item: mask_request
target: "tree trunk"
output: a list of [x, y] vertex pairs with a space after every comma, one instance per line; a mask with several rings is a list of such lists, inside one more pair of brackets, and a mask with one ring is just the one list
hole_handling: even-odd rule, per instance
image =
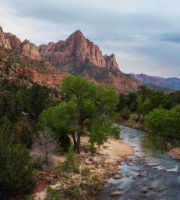
[[74, 131], [72, 134], [74, 145], [74, 150], [77, 150], [77, 144], [76, 139]]
[[77, 153], [80, 154], [80, 142], [81, 132], [78, 132], [77, 141]]

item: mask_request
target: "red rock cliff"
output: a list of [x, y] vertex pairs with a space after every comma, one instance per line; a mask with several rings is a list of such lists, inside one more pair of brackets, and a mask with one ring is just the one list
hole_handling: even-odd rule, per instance
[[2, 29], [2, 27], [0, 27], [0, 46], [4, 46], [6, 48], [11, 49], [10, 41], [7, 39], [5, 34]]
[[42, 59], [37, 46], [35, 44], [31, 43], [27, 40], [24, 40], [21, 45], [21, 53], [30, 57], [33, 59], [37, 60], [41, 60]]
[[31, 43], [27, 40], [24, 40], [21, 44], [21, 40], [16, 36], [10, 33], [4, 33], [2, 29], [2, 27], [0, 27], [0, 46], [4, 46], [6, 48], [15, 50], [27, 56], [28, 56], [33, 59], [40, 60], [42, 59], [37, 46], [35, 44]]
[[95, 65], [99, 67], [104, 67], [111, 68], [115, 70], [119, 70], [114, 54], [110, 55], [112, 56], [106, 56], [108, 55], [103, 56], [101, 51], [97, 45], [85, 38], [81, 31], [76, 31], [76, 32], [72, 34], [64, 41], [58, 41], [57, 43], [51, 42], [46, 45], [43, 45], [39, 46], [39, 50], [41, 55], [43, 59], [57, 65], [57, 64], [60, 65], [70, 63], [77, 65], [85, 63], [90, 63]]
[[17, 36], [10, 33], [5, 33], [5, 36], [7, 40], [9, 40], [10, 45], [10, 49], [12, 49], [18, 51], [20, 54], [21, 50], [21, 41]]

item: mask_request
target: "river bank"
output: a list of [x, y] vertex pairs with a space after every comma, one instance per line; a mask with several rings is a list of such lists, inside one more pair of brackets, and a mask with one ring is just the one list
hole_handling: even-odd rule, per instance
[[[111, 138], [101, 146], [100, 147], [96, 147], [96, 151], [94, 154], [90, 153], [89, 149], [90, 145], [88, 142], [88, 138], [87, 137], [83, 137], [81, 141], [81, 153], [79, 156], [80, 161], [81, 165], [81, 168], [87, 168], [91, 171], [98, 175], [99, 178], [101, 182], [102, 186], [108, 183], [108, 179], [111, 175], [112, 176], [117, 180], [117, 179], [121, 178], [118, 173], [119, 169], [119, 165], [129, 156], [134, 154], [134, 152], [133, 147], [132, 147], [121, 139], [116, 140], [112, 138]], [[46, 195], [46, 192], [48, 185], [52, 187], [53, 188], [59, 189], [61, 184], [61, 180], [54, 180], [53, 183], [47, 184], [41, 189], [40, 190], [35, 190], [34, 196], [35, 200], [44, 200]], [[54, 162], [57, 166], [59, 162], [63, 162], [65, 161], [65, 157], [61, 156], [57, 156], [53, 155]], [[78, 175], [74, 175], [74, 179], [77, 185], [79, 184], [81, 179], [83, 178]]]
[[156, 149], [150, 141], [147, 133], [143, 131], [138, 130], [123, 126], [119, 126], [121, 127], [121, 137], [124, 141], [133, 146], [134, 150], [134, 155], [122, 162], [120, 167], [119, 172], [121, 179], [117, 180], [110, 178], [108, 184], [105, 185], [101, 191], [97, 199], [100, 200], [108, 200], [112, 199], [109, 195], [112, 191], [116, 191], [121, 187], [121, 196], [116, 198], [116, 200], [138, 199], [139, 200], [150, 200], [155, 199], [162, 200], [166, 199], [171, 200], [180, 200], [179, 186], [180, 188], [180, 163], [175, 160], [170, 158], [167, 153], [162, 154], [162, 152]]

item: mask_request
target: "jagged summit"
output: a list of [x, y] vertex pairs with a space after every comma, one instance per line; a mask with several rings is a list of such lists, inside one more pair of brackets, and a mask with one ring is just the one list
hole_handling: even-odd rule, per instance
[[93, 64], [99, 67], [104, 67], [111, 68], [115, 70], [119, 70], [114, 54], [110, 55], [112, 56], [102, 55], [101, 51], [98, 46], [85, 37], [81, 31], [77, 30], [72, 34], [64, 41], [61, 40], [56, 43], [49, 43], [46, 45], [41, 45], [39, 46], [39, 50], [43, 60], [49, 61], [50, 62], [56, 65], [64, 65], [68, 63], [72, 64], [77, 65], [85, 63]]

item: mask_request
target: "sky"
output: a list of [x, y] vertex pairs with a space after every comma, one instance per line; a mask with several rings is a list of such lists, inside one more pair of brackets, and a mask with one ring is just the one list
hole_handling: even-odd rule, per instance
[[37, 45], [46, 44], [51, 41], [56, 42], [60, 40], [65, 40], [71, 34], [77, 30], [81, 30], [84, 36], [99, 46], [103, 54], [115, 54], [120, 70], [125, 73], [142, 73], [153, 76], [170, 77], [180, 77], [180, 0], [63, 0], [33, 0], [29, 1], [21, 0], [0, 0], [0, 24], [4, 32], [10, 32], [14, 34], [22, 40], [27, 39], [31, 42]]

